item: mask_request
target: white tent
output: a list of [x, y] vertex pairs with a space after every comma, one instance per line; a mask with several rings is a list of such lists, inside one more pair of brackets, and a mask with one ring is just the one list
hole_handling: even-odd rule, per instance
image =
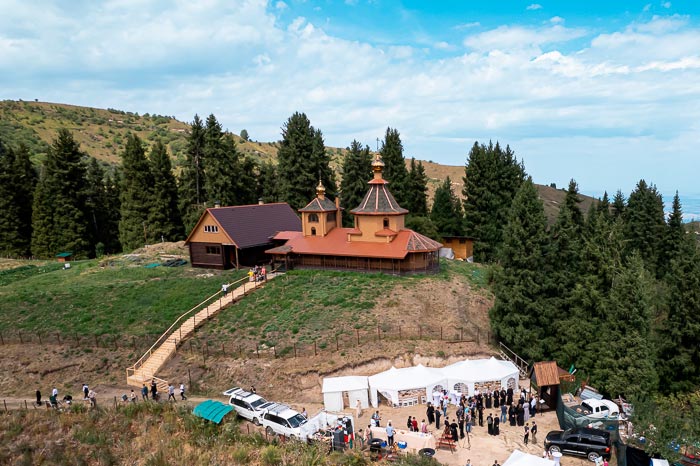
[[329, 411], [342, 411], [344, 408], [343, 393], [347, 392], [348, 395], [349, 407], [354, 409], [358, 400], [360, 400], [361, 405], [364, 409], [369, 407], [368, 395], [368, 377], [364, 376], [345, 376], [341, 377], [329, 377], [323, 379], [322, 394], [323, 392], [325, 409]]
[[492, 357], [490, 359], [468, 360], [464, 360], [445, 367], [442, 370], [447, 380], [450, 391], [456, 391], [463, 392], [466, 385], [469, 396], [473, 395], [476, 383], [495, 382], [501, 383], [499, 388], [507, 389], [509, 380], [510, 380], [514, 390], [518, 389], [519, 371], [516, 365], [509, 361], [499, 360]]
[[419, 398], [424, 396], [427, 401], [436, 386], [440, 386], [445, 387], [447, 383], [447, 378], [441, 369], [429, 368], [420, 364], [416, 366], [398, 369], [394, 367], [384, 372], [368, 377], [369, 382], [371, 402], [374, 407], [378, 407], [378, 393], [380, 393], [385, 397], [394, 405], [398, 406], [400, 403], [399, 391], [417, 390], [420, 395], [416, 402], [424, 402]]
[[518, 450], [514, 450], [507, 460], [503, 464], [502, 466], [554, 466], [555, 462], [552, 460], [534, 455], [529, 454]]

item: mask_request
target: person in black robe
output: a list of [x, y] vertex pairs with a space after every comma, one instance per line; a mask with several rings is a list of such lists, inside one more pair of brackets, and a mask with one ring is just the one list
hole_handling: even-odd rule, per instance
[[487, 409], [491, 409], [492, 405], [492, 400], [491, 395], [488, 391], [485, 396], [485, 406]]
[[509, 406], [513, 404], [513, 390], [512, 388], [508, 388], [507, 391], [507, 403]]
[[465, 419], [464, 410], [460, 409], [457, 414], [457, 418], [458, 422], [460, 438], [464, 438], [464, 429]]
[[509, 420], [510, 426], [516, 426], [516, 410], [515, 406], [511, 404], [509, 408], [508, 415], [509, 413]]
[[493, 435], [493, 418], [491, 414], [489, 414], [487, 418], [487, 430], [489, 435]]
[[498, 415], [497, 413], [494, 417], [493, 430], [493, 435], [498, 436], [500, 432], [500, 420]]
[[433, 403], [428, 403], [428, 407], [426, 412], [428, 420], [429, 425], [434, 423], [435, 421], [435, 409], [432, 404]]
[[524, 426], [524, 409], [522, 404], [519, 404], [517, 408], [517, 425], [520, 426]]
[[507, 404], [506, 403], [506, 393], [505, 389], [501, 389], [500, 394], [500, 401], [501, 405]]
[[458, 424], [453, 420], [451, 424], [450, 425], [450, 429], [452, 437], [452, 439], [456, 442], [457, 442], [459, 438], [458, 435]]
[[494, 390], [493, 395], [493, 404], [494, 408], [498, 408], [499, 406], [499, 392], [496, 390]]
[[482, 427], [483, 427], [483, 406], [479, 406], [478, 409], [478, 414], [479, 426]]
[[440, 427], [440, 418], [442, 414], [442, 413], [440, 409], [435, 409], [434, 413], [435, 415], [436, 429], [439, 429]]

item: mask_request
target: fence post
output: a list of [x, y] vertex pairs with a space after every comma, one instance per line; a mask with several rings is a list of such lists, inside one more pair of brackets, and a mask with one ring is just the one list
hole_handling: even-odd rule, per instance
[[339, 351], [339, 346], [338, 335], [337, 332], [335, 336], [336, 344], [336, 352]]
[[477, 344], [480, 344], [480, 329], [481, 328], [477, 327]]
[[316, 342], [314, 339], [314, 355], [317, 356], [317, 349]]
[[357, 339], [357, 346], [361, 345], [360, 344], [360, 339], [359, 328], [356, 329]]
[[76, 347], [79, 346], [79, 338], [77, 333], [75, 333], [74, 338], [75, 336], [76, 346]]
[[239, 358], [243, 356], [242, 347], [243, 346], [239, 345], [238, 350]]
[[42, 344], [41, 333], [42, 332], [38, 331], [37, 334], [40, 346]]
[[58, 344], [62, 344], [61, 343], [60, 333], [58, 332], [56, 332], [56, 336], [57, 338]]
[[463, 341], [463, 327], [460, 327], [460, 341]]
[[222, 355], [226, 356], [225, 355], [225, 347], [223, 342], [222, 344]]
[[2, 336], [2, 334], [0, 331], [0, 344], [4, 345], [4, 340]]
[[402, 326], [399, 326], [399, 338], [401, 341], [402, 337]]
[[259, 349], [259, 347], [257, 343], [256, 344], [256, 354], [258, 359], [260, 358]]
[[441, 325], [440, 330], [440, 339], [442, 342], [443, 338], [443, 328]]
[[381, 339], [380, 328], [379, 324], [377, 324], [377, 339], [379, 340]]
[[273, 353], [275, 360], [277, 357], [276, 350], [276, 346], [277, 345], [273, 346]]
[[95, 341], [95, 346], [98, 347], [99, 347], [98, 338], [98, 337], [95, 333], [94, 337]]
[[297, 356], [297, 350], [296, 343], [295, 341], [293, 345], [294, 351], [294, 358], [298, 357]]
[[419, 326], [419, 339], [422, 339], [422, 326]]

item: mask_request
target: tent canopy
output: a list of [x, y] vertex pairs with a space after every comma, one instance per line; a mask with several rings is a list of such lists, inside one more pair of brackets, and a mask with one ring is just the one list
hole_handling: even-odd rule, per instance
[[218, 401], [210, 400], [206, 400], [195, 407], [193, 412], [195, 415], [218, 424], [220, 423], [224, 416], [233, 410], [232, 406], [224, 404]]
[[342, 392], [346, 391], [367, 390], [368, 386], [368, 376], [343, 376], [341, 377], [328, 377], [323, 379], [322, 393]]
[[514, 450], [508, 459], [504, 462], [502, 466], [554, 466], [555, 462], [551, 460], [534, 455], [529, 454], [518, 450]]
[[370, 386], [377, 389], [406, 390], [418, 388], [436, 384], [446, 381], [446, 377], [441, 369], [429, 368], [421, 364], [411, 367], [397, 369], [394, 367], [388, 370], [368, 378]]
[[518, 368], [512, 362], [501, 360], [491, 357], [490, 359], [468, 360], [464, 360], [445, 367], [442, 370], [447, 377], [451, 380], [461, 380], [467, 382], [482, 382], [507, 379], [510, 376], [517, 379], [519, 375]]

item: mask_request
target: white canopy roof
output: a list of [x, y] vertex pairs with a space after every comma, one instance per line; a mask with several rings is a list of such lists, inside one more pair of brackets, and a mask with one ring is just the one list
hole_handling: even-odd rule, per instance
[[388, 370], [375, 375], [368, 378], [371, 386], [379, 389], [386, 388], [394, 390], [408, 390], [423, 387], [445, 381], [447, 378], [442, 369], [430, 368], [420, 365], [410, 367], [397, 369], [394, 367]]
[[322, 393], [327, 393], [360, 390], [368, 390], [368, 376], [342, 376], [340, 377], [327, 377], [323, 379]]
[[529, 454], [518, 450], [514, 450], [508, 459], [504, 462], [502, 466], [554, 466], [555, 462], [552, 460], [534, 455]]
[[459, 379], [470, 382], [481, 382], [497, 380], [501, 380], [513, 375], [518, 373], [518, 368], [512, 362], [501, 360], [491, 357], [490, 359], [464, 360], [445, 367], [441, 370], [450, 380]]

